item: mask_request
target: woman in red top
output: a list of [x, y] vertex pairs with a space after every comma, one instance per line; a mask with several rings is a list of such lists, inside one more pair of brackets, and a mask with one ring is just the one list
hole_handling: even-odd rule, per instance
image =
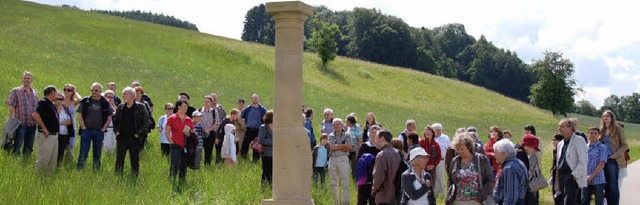
[[174, 106], [177, 107], [178, 111], [167, 119], [165, 135], [171, 137], [167, 138], [171, 145], [170, 158], [171, 164], [169, 178], [175, 181], [176, 174], [179, 172], [179, 178], [181, 183], [186, 182], [187, 159], [185, 154], [185, 137], [189, 137], [194, 130], [194, 125], [192, 119], [186, 115], [188, 108], [188, 102], [179, 99]]
[[495, 143], [503, 138], [503, 133], [500, 127], [496, 126], [492, 126], [491, 128], [490, 126], [489, 140], [484, 146], [484, 150], [485, 154], [489, 159], [493, 167], [495, 174], [499, 169], [499, 164], [498, 164], [494, 155], [494, 151], [493, 146]]
[[430, 127], [425, 127], [423, 134], [424, 138], [419, 140], [420, 145], [430, 156], [427, 163], [425, 170], [430, 172], [431, 176], [438, 177], [442, 176], [435, 176], [435, 167], [438, 165], [442, 158], [441, 154], [441, 150], [439, 144], [435, 140], [435, 130]]

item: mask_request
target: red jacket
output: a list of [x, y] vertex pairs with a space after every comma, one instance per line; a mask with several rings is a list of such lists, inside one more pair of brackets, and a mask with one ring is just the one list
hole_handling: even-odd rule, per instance
[[429, 141], [428, 141], [424, 138], [423, 138], [419, 140], [419, 144], [430, 156], [427, 165], [432, 165], [437, 166], [441, 160], [442, 159], [440, 146], [439, 145], [433, 138]]
[[499, 165], [496, 160], [494, 153], [493, 145], [497, 142], [496, 138], [490, 138], [488, 142], [484, 145], [484, 150], [485, 154], [489, 159], [494, 169], [495, 170], [499, 170]]

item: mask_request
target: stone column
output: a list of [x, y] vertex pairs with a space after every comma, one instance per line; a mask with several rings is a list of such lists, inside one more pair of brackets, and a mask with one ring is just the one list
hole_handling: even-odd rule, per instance
[[302, 73], [303, 63], [303, 40], [304, 20], [314, 12], [312, 7], [300, 1], [290, 2], [272, 2], [266, 4], [266, 11], [274, 17], [276, 23], [275, 42], [275, 77], [273, 145], [273, 184], [272, 199], [263, 200], [261, 204], [276, 204], [280, 205], [297, 204], [313, 204], [310, 193], [311, 189], [312, 161], [309, 138], [303, 125], [304, 121], [300, 110], [302, 105], [303, 77]]

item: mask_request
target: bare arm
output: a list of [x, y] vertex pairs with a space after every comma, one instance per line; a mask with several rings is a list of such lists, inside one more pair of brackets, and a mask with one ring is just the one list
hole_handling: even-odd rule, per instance
[[166, 125], [165, 130], [165, 135], [171, 145], [172, 144], [174, 143], [171, 137], [170, 138], [170, 134], [171, 126], [170, 125]]
[[83, 120], [82, 113], [78, 113], [77, 115], [77, 119], [78, 123], [79, 124], [81, 129], [86, 129], [86, 128], [85, 124]]

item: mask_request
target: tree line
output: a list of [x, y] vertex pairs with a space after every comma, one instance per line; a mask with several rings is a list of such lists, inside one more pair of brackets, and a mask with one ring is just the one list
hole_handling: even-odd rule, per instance
[[575, 103], [574, 112], [580, 114], [589, 116], [600, 117], [604, 111], [609, 110], [613, 111], [616, 115], [617, 119], [627, 122], [636, 123], [640, 123], [640, 93], [635, 92], [630, 95], [625, 96], [625, 95], [620, 96], [614, 95], [608, 96], [604, 101], [603, 105], [598, 109], [591, 103], [586, 100], [581, 100]]
[[187, 21], [181, 20], [172, 16], [143, 11], [138, 10], [124, 11], [120, 11], [98, 10], [93, 9], [89, 11], [98, 13], [116, 16], [142, 21], [169, 26], [187, 29], [190, 30], [199, 31], [196, 25]]
[[[530, 102], [531, 86], [539, 81], [539, 76], [534, 70], [533, 66], [525, 64], [515, 52], [496, 47], [482, 35], [478, 40], [466, 32], [464, 25], [456, 23], [448, 24], [430, 29], [425, 27], [417, 28], [411, 27], [401, 19], [390, 15], [386, 15], [375, 9], [355, 8], [350, 11], [333, 11], [324, 6], [314, 7], [314, 15], [305, 21], [305, 50], [326, 52], [333, 49], [322, 49], [314, 48], [313, 44], [323, 45], [335, 45], [326, 41], [314, 40], [313, 31], [320, 32], [317, 36], [328, 36], [334, 38], [337, 55], [360, 59], [388, 65], [405, 67], [474, 84], [524, 102]], [[252, 8], [246, 13], [243, 32], [241, 37], [242, 41], [256, 42], [269, 45], [275, 45], [275, 23], [270, 14], [266, 13], [264, 3]], [[337, 33], [334, 29], [322, 31], [322, 27], [337, 26]]]

